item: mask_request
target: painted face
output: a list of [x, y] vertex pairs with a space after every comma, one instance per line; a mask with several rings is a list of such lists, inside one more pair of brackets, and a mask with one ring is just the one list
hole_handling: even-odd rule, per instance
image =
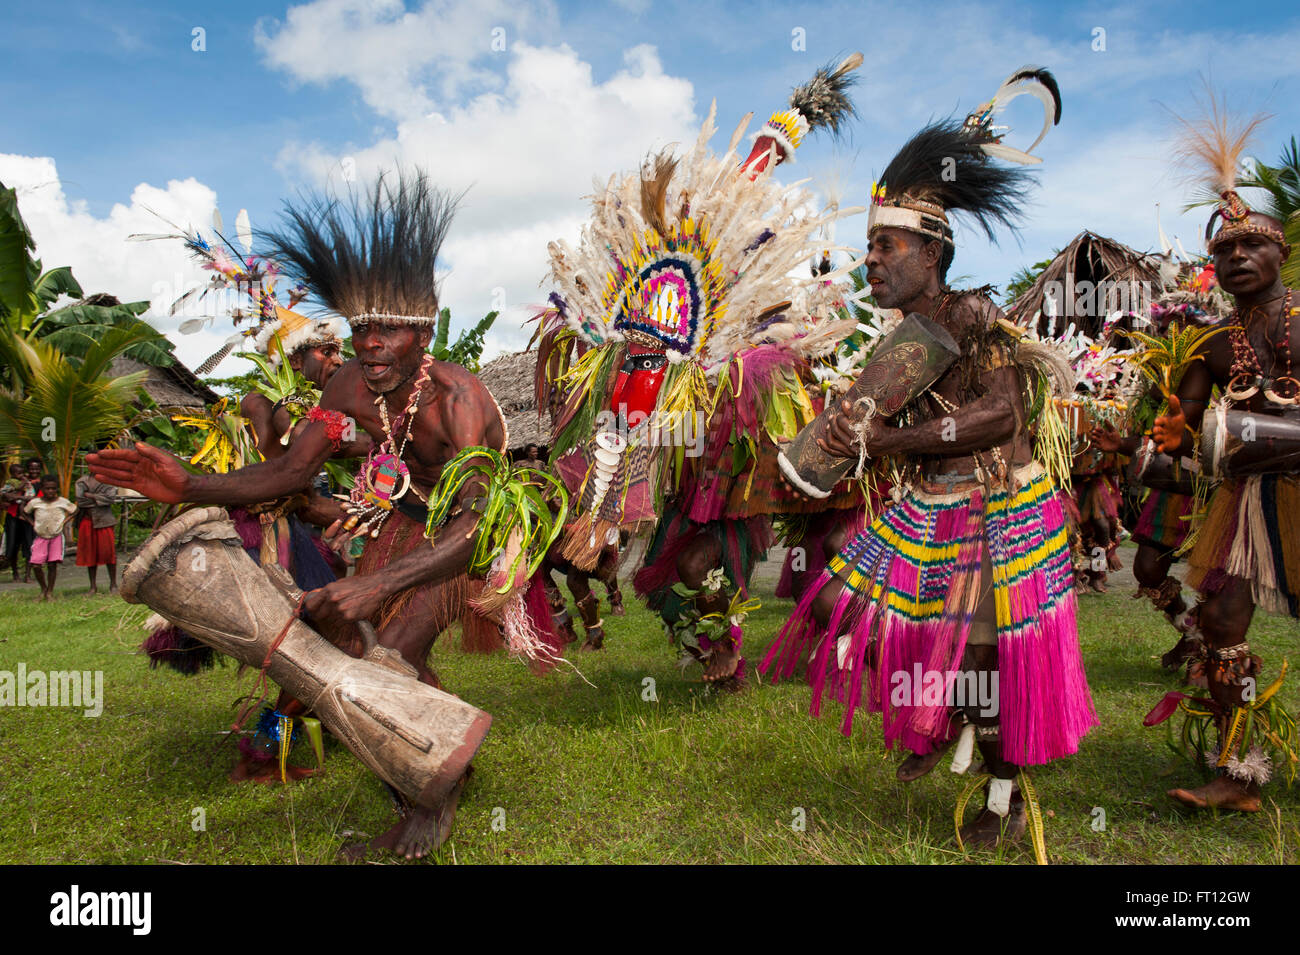
[[922, 294], [926, 290], [930, 271], [935, 267], [927, 263], [924, 253], [926, 241], [923, 237], [906, 230], [884, 226], [870, 235], [866, 264], [873, 297], [878, 305], [884, 308], [898, 308]]
[[432, 333], [431, 329], [408, 325], [393, 325], [377, 323], [358, 323], [353, 328], [353, 344], [366, 386], [375, 394], [385, 394], [408, 382], [417, 371]]
[[318, 387], [323, 389], [325, 385], [342, 364], [342, 359], [339, 344], [331, 342], [303, 349], [292, 356], [291, 360], [296, 368], [310, 381]]
[[662, 351], [635, 344], [629, 344], [623, 364], [617, 376], [612, 397], [612, 410], [634, 426], [646, 418], [653, 410], [666, 373], [667, 359]]
[[[1253, 294], [1266, 290], [1277, 281], [1284, 258], [1283, 249], [1278, 243], [1262, 235], [1248, 233], [1225, 239], [1216, 244], [1213, 258], [1215, 275], [1221, 287], [1232, 296]], [[1263, 226], [1277, 228], [1277, 222], [1269, 217], [1252, 213], [1251, 221]]]

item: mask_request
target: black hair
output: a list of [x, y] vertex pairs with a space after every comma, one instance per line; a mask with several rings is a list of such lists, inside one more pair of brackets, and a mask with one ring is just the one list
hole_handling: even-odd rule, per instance
[[57, 475], [48, 473], [41, 475], [40, 482], [43, 485], [47, 483], [53, 483], [57, 486], [59, 482]]

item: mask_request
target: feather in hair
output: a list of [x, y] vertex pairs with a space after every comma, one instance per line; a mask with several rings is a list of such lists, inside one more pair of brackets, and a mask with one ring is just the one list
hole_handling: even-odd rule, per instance
[[983, 147], [983, 133], [950, 119], [928, 125], [913, 136], [895, 155], [880, 178], [891, 198], [906, 196], [938, 204], [949, 212], [961, 212], [973, 219], [991, 241], [996, 241], [995, 227], [1000, 225], [1016, 232], [1033, 178], [1024, 166], [1005, 166], [994, 163]]
[[1174, 158], [1191, 171], [1194, 179], [1209, 187], [1217, 197], [1237, 186], [1241, 158], [1251, 138], [1259, 127], [1271, 117], [1267, 113], [1257, 113], [1250, 117], [1234, 116], [1228, 108], [1226, 98], [1221, 98], [1207, 85], [1208, 106], [1201, 103], [1201, 115], [1191, 119], [1173, 114], [1183, 129], [1174, 147]]

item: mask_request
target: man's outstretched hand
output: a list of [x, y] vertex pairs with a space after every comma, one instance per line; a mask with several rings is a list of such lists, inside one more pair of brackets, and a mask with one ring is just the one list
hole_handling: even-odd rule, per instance
[[1166, 414], [1157, 418], [1152, 429], [1152, 436], [1158, 451], [1175, 456], [1181, 447], [1186, 427], [1186, 418], [1177, 395], [1171, 395], [1169, 399], [1169, 408]]
[[185, 503], [189, 475], [177, 457], [143, 442], [137, 442], [133, 448], [113, 449], [87, 454], [86, 463], [95, 478], [111, 485], [129, 488], [153, 500], [170, 504]]

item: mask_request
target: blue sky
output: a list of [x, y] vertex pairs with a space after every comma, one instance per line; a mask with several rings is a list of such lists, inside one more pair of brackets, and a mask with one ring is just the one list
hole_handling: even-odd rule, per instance
[[[509, 307], [491, 347], [520, 347], [523, 306], [540, 300], [546, 239], [577, 234], [591, 178], [633, 167], [652, 147], [688, 141], [716, 97], [721, 149], [735, 121], [751, 109], [760, 123], [816, 67], [858, 48], [866, 55], [856, 99], [860, 116], [842, 142], [813, 138], [781, 177], [804, 178], [820, 193], [837, 180], [847, 203], [862, 203], [873, 177], [910, 133], [931, 118], [969, 111], [1013, 69], [1031, 62], [1054, 70], [1064, 93], [1063, 121], [1041, 146], [1041, 184], [1019, 243], [1009, 236], [997, 247], [962, 231], [954, 273], [997, 284], [1087, 227], [1143, 248], [1156, 243], [1154, 203], [1161, 201], [1165, 230], [1193, 249], [1200, 217], [1179, 215], [1188, 190], [1165, 160], [1173, 125], [1161, 104], [1187, 111], [1204, 73], [1239, 109], [1273, 112], [1253, 151], [1269, 162], [1300, 125], [1300, 14], [1287, 3], [1010, 4], [768, 3], [543, 3], [318, 0], [302, 4], [46, 3], [28, 13], [7, 13], [0, 35], [0, 180], [16, 186], [47, 265], [71, 264], [85, 285], [131, 298], [151, 297], [156, 283], [198, 275], [165, 243], [127, 243], [127, 231], [156, 231], [143, 205], [205, 225], [215, 200], [229, 223], [245, 207], [256, 225], [271, 225], [285, 196], [337, 180], [340, 163], [351, 159], [361, 174], [398, 163], [423, 165], [450, 187], [471, 189], [447, 250], [445, 299], [462, 321], [482, 314], [502, 288]], [[1010, 110], [1011, 122], [1032, 139], [1038, 105], [1022, 98]], [[186, 360], [201, 360], [214, 336], [179, 339]], [[862, 245], [865, 220], [844, 222], [839, 240]], [[205, 51], [193, 50], [195, 28], [202, 28]]]

